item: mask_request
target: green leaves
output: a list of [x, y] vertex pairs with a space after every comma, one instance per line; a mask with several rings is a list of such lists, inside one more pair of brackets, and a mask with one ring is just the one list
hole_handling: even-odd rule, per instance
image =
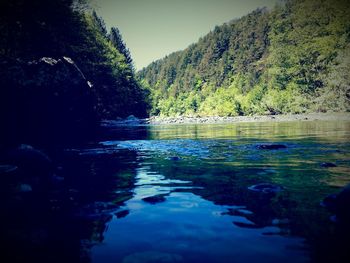
[[[326, 0], [322, 1], [312, 0], [288, 0], [271, 10], [259, 9], [237, 20], [217, 27], [211, 32], [183, 51], [174, 53], [150, 65], [138, 73], [139, 77], [147, 81], [152, 94], [162, 93], [161, 99], [154, 97], [152, 107], [156, 109], [157, 114], [168, 115], [190, 114], [230, 116], [240, 114], [261, 114], [294, 113], [310, 111], [347, 110], [345, 88], [348, 77], [336, 72], [346, 72], [337, 68], [339, 56], [349, 49], [350, 35], [349, 2], [345, 0]], [[199, 96], [195, 103], [184, 103], [195, 95]]]

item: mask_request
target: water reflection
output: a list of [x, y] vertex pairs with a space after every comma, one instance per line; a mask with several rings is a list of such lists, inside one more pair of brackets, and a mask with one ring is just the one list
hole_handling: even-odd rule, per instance
[[[36, 203], [21, 204], [22, 208], [4, 209], [11, 212], [2, 226], [3, 230], [13, 221], [12, 228], [8, 231], [15, 239], [23, 241], [23, 246], [14, 243], [13, 247], [27, 252], [27, 258], [33, 258], [38, 262], [93, 262], [97, 263], [120, 262], [315, 262], [335, 262], [342, 256], [346, 256], [349, 228], [332, 223], [328, 218], [332, 215], [318, 204], [324, 197], [350, 182], [350, 122], [294, 122], [290, 123], [251, 123], [204, 125], [181, 125], [126, 127], [105, 127], [98, 142], [93, 142], [80, 148], [68, 149], [59, 157], [60, 173], [65, 179], [65, 188], [59, 188], [49, 200], [54, 201], [43, 208]], [[266, 150], [265, 144], [285, 145]], [[326, 167], [321, 163], [331, 163], [335, 166]]]
[[[105, 234], [105, 242], [100, 246], [95, 246], [92, 251], [92, 262], [227, 262], [228, 257], [238, 262], [248, 261], [279, 262], [283, 261], [304, 262], [312, 260], [327, 262], [327, 257], [336, 258], [334, 247], [323, 252], [327, 238], [331, 239], [332, 226], [328, 220], [329, 214], [319, 207], [319, 202], [328, 193], [334, 191], [329, 185], [339, 176], [339, 170], [349, 169], [349, 123], [329, 123], [305, 122], [303, 123], [244, 124], [232, 125], [191, 125], [155, 126], [149, 127], [149, 140], [111, 140], [102, 142], [100, 147], [108, 149], [129, 149], [137, 152], [139, 161], [133, 198], [127, 201], [122, 209], [127, 209], [128, 215], [124, 218], [113, 217]], [[266, 183], [283, 186], [283, 191], [275, 192], [263, 191], [259, 192], [249, 191], [249, 187], [258, 183]], [[286, 148], [262, 152], [257, 146], [270, 142], [284, 144]], [[337, 163], [337, 169], [324, 169], [320, 164], [325, 161]], [[309, 243], [320, 237], [325, 243]]]

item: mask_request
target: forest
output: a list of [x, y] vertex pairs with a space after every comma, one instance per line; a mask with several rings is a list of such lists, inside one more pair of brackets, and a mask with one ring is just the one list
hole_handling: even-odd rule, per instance
[[327, 112], [344, 112], [350, 110], [350, 79], [348, 73], [350, 69], [350, 2], [346, 0], [287, 0], [279, 2], [272, 10], [260, 8], [249, 14], [216, 27], [208, 34], [184, 50], [176, 52], [152, 63], [137, 73], [137, 77], [150, 95], [151, 115], [172, 116], [224, 116]]
[[132, 114], [138, 117], [146, 117], [145, 93], [135, 78], [135, 72], [129, 50], [126, 46], [118, 29], [114, 28], [107, 30], [104, 22], [89, 5], [88, 1], [82, 0], [35, 0], [31, 1], [22, 0], [0, 1], [0, 82], [1, 86], [0, 95], [0, 117], [3, 128], [1, 132], [2, 145], [21, 142], [52, 144], [56, 141], [75, 141], [93, 132], [100, 120], [122, 118], [126, 117]]

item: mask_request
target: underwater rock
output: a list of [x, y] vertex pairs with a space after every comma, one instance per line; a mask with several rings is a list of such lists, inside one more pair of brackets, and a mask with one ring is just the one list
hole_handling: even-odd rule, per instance
[[145, 202], [152, 204], [161, 203], [159, 202], [163, 202], [167, 199], [165, 199], [165, 195], [156, 195], [154, 196], [148, 197], [141, 199]]
[[175, 161], [179, 161], [181, 158], [177, 156], [172, 156], [168, 158], [170, 159], [168, 160]]
[[258, 192], [266, 194], [275, 193], [283, 191], [283, 187], [281, 186], [276, 185], [268, 183], [258, 183], [260, 184], [253, 185], [248, 187], [249, 190], [256, 192]]
[[280, 144], [262, 144], [255, 146], [259, 149], [264, 150], [271, 150], [286, 149], [287, 147], [286, 145]]
[[115, 213], [115, 214], [118, 219], [126, 217], [130, 212], [129, 210], [123, 210], [121, 211]]
[[329, 162], [324, 162], [320, 164], [321, 167], [326, 168], [337, 167], [337, 165], [333, 163]]
[[181, 255], [169, 253], [166, 253], [158, 251], [144, 251], [146, 252], [142, 252], [131, 254], [127, 256], [123, 259], [122, 263], [166, 263], [183, 262], [183, 259]]

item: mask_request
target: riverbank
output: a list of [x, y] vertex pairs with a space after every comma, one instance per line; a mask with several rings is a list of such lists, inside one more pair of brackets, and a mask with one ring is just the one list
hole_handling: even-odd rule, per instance
[[182, 116], [174, 117], [165, 117], [153, 116], [146, 120], [146, 123], [158, 125], [163, 124], [202, 124], [229, 123], [252, 122], [278, 122], [301, 121], [350, 121], [350, 113], [310, 113], [308, 114], [301, 114], [279, 115], [252, 116], [221, 117], [217, 116], [203, 117], [186, 117]]

